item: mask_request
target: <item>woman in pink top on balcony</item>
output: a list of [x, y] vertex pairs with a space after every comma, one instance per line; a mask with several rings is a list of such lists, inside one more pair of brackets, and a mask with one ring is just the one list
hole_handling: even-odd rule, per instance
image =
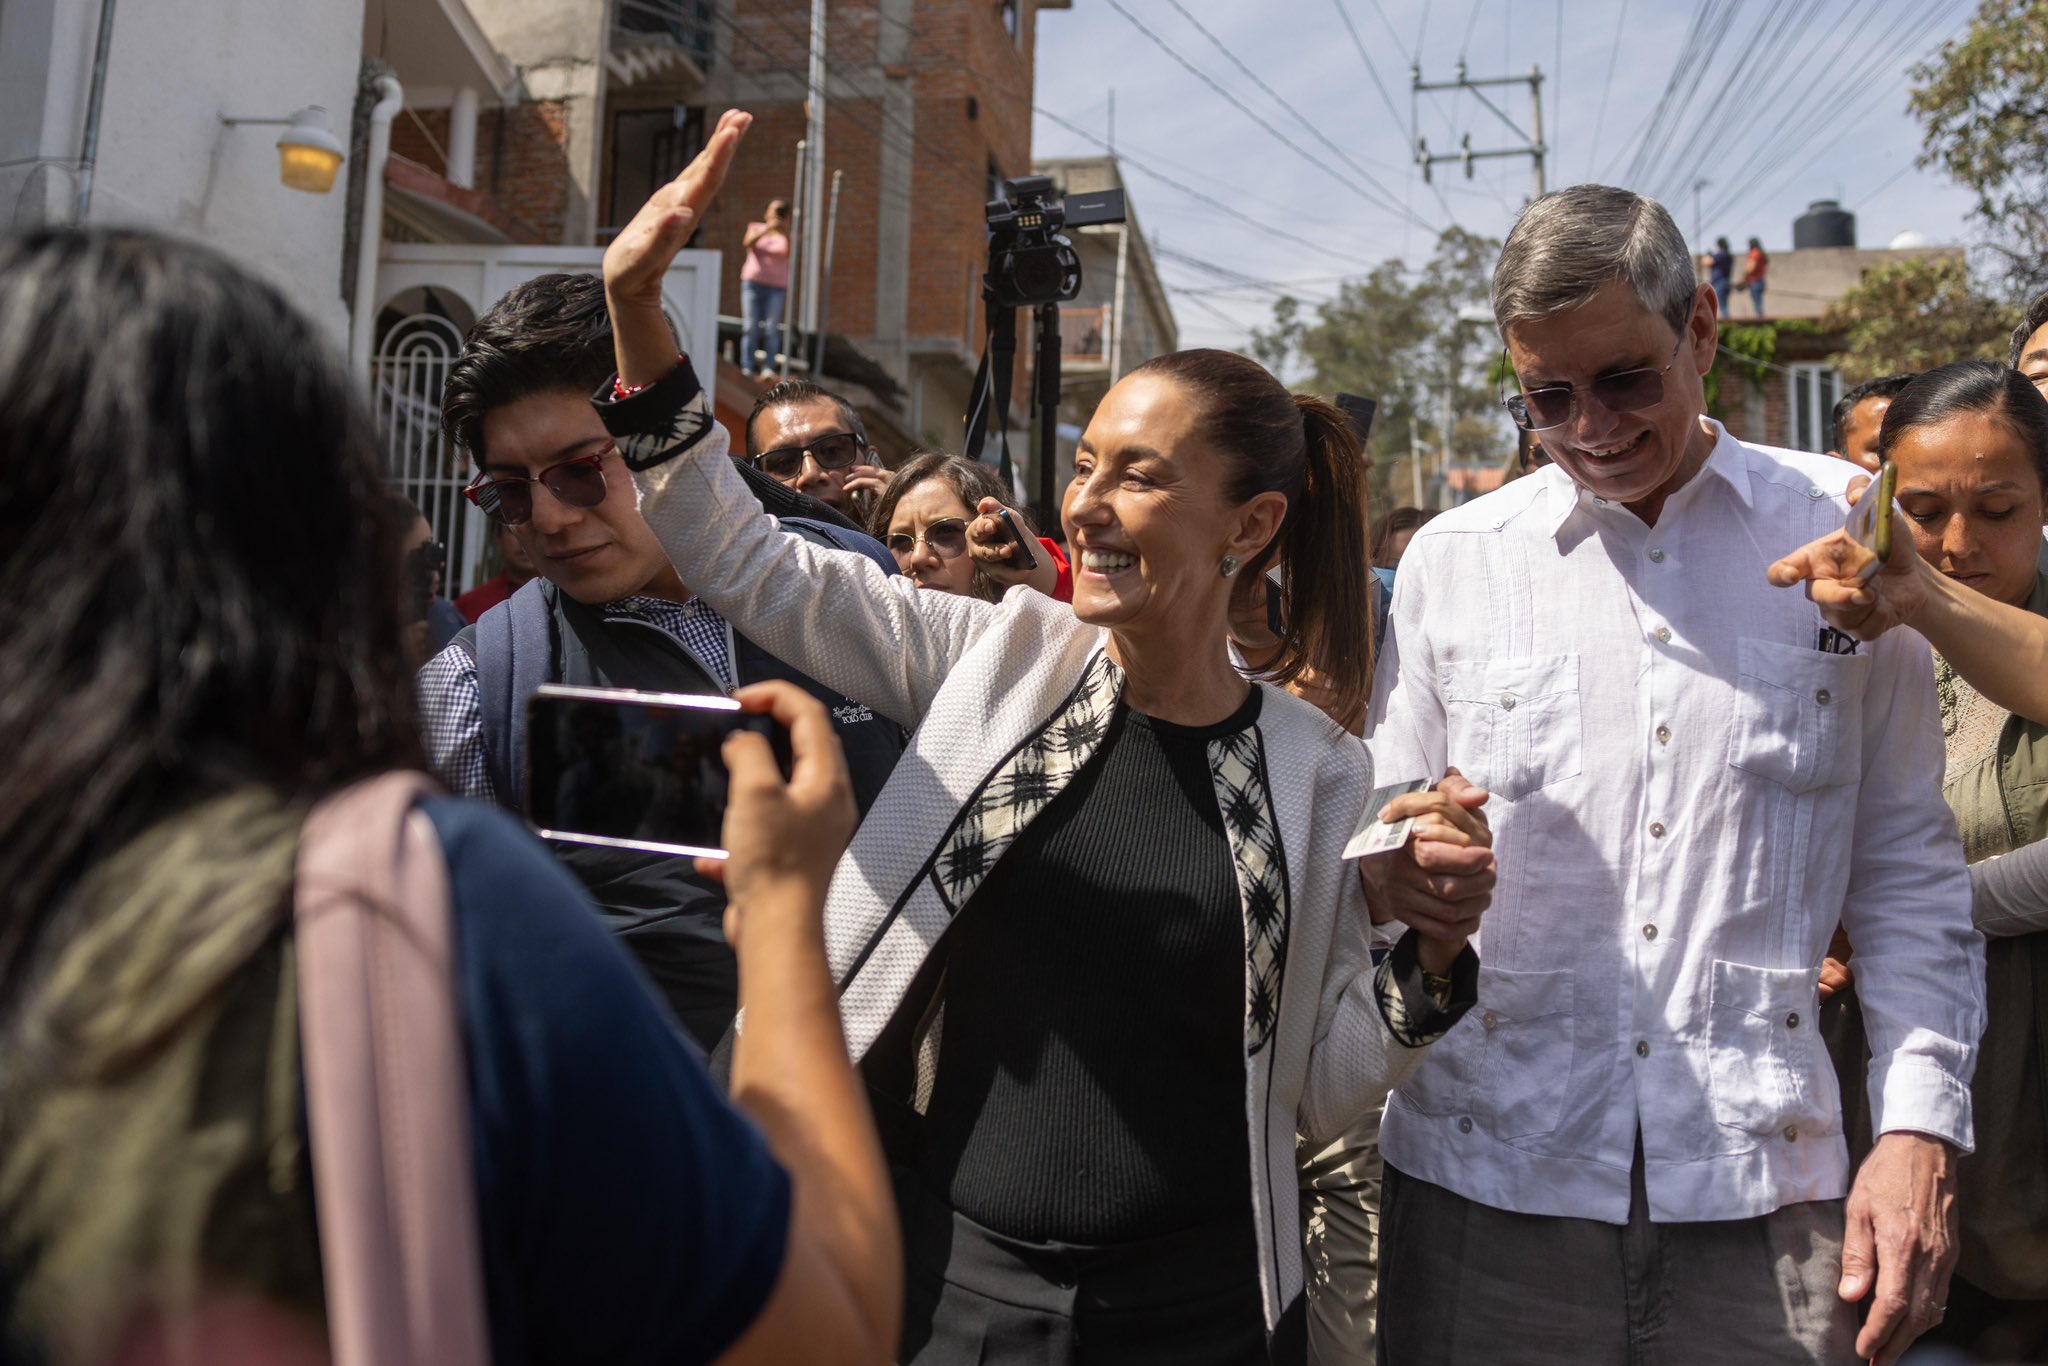
[[747, 374], [766, 374], [774, 369], [772, 362], [776, 352], [774, 334], [780, 323], [789, 281], [790, 243], [788, 232], [789, 202], [780, 198], [769, 201], [764, 221], [749, 222], [742, 244], [746, 254], [740, 275], [744, 321], [739, 362]]

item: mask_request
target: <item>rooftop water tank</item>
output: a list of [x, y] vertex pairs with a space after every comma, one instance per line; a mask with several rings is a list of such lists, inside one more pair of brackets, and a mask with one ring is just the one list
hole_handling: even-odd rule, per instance
[[1795, 249], [1856, 247], [1856, 222], [1854, 214], [1842, 208], [1836, 199], [1823, 199], [1811, 203], [1807, 212], [1795, 220], [1793, 227], [1793, 244]]

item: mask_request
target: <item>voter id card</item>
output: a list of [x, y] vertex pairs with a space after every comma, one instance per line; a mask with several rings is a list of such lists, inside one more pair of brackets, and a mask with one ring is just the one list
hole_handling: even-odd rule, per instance
[[1432, 788], [1435, 784], [1425, 778], [1380, 787], [1374, 790], [1366, 806], [1363, 824], [1354, 834], [1343, 851], [1343, 859], [1351, 859], [1367, 857], [1400, 849], [1407, 843], [1416, 819], [1413, 815], [1390, 822], [1379, 820], [1379, 812], [1389, 803], [1398, 797]]

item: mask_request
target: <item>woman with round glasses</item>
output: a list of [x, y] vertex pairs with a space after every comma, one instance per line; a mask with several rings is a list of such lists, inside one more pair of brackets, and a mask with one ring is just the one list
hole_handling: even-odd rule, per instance
[[[1188, 351], [1149, 361], [1112, 389], [1085, 430], [1060, 515], [1077, 558], [1074, 604], [1012, 591], [997, 602], [933, 591], [784, 536], [751, 510], [696, 376], [660, 324], [660, 279], [714, 192], [748, 117], [728, 112], [700, 161], [656, 194], [606, 251], [620, 396], [596, 404], [643, 493], [647, 519], [688, 582], [737, 626], [914, 731], [911, 746], [834, 875], [824, 928], [852, 1053], [862, 1061], [896, 1168], [909, 1268], [904, 1363], [1060, 1361], [1200, 1365], [1301, 1358], [1303, 1260], [1296, 1136], [1320, 1148], [1381, 1099], [1473, 999], [1477, 960], [1466, 948], [1494, 876], [1482, 794], [1454, 779], [1387, 808], [1419, 817], [1422, 841], [1387, 857], [1410, 870], [1427, 857], [1436, 900], [1376, 970], [1360, 877], [1343, 855], [1373, 789], [1368, 752], [1314, 707], [1273, 686], [1312, 672], [1352, 705], [1368, 690], [1367, 561], [1358, 442], [1334, 407], [1292, 394], [1256, 362], [1220, 351]], [[1231, 663], [1227, 618], [1240, 575], [1256, 575], [1284, 558], [1285, 642], [1261, 681], [1249, 682]]]
[[[875, 535], [888, 546], [902, 572], [921, 588], [997, 601], [1010, 586], [1021, 583], [1061, 601], [1072, 601], [1072, 577], [1066, 558], [1051, 539], [1036, 536], [1028, 515], [1005, 497], [1002, 485], [984, 466], [940, 451], [917, 455], [896, 472], [879, 501], [871, 524]], [[1007, 511], [1022, 535], [1030, 538], [1031, 568], [1024, 568], [998, 514]]]

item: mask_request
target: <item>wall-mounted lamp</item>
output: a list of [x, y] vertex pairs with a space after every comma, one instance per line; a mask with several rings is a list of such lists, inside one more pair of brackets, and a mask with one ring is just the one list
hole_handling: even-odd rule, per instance
[[285, 131], [277, 138], [281, 179], [287, 187], [312, 193], [330, 193], [346, 154], [345, 146], [330, 129], [327, 111], [319, 106], [309, 106], [298, 110], [287, 118], [222, 117], [223, 124], [284, 125]]

